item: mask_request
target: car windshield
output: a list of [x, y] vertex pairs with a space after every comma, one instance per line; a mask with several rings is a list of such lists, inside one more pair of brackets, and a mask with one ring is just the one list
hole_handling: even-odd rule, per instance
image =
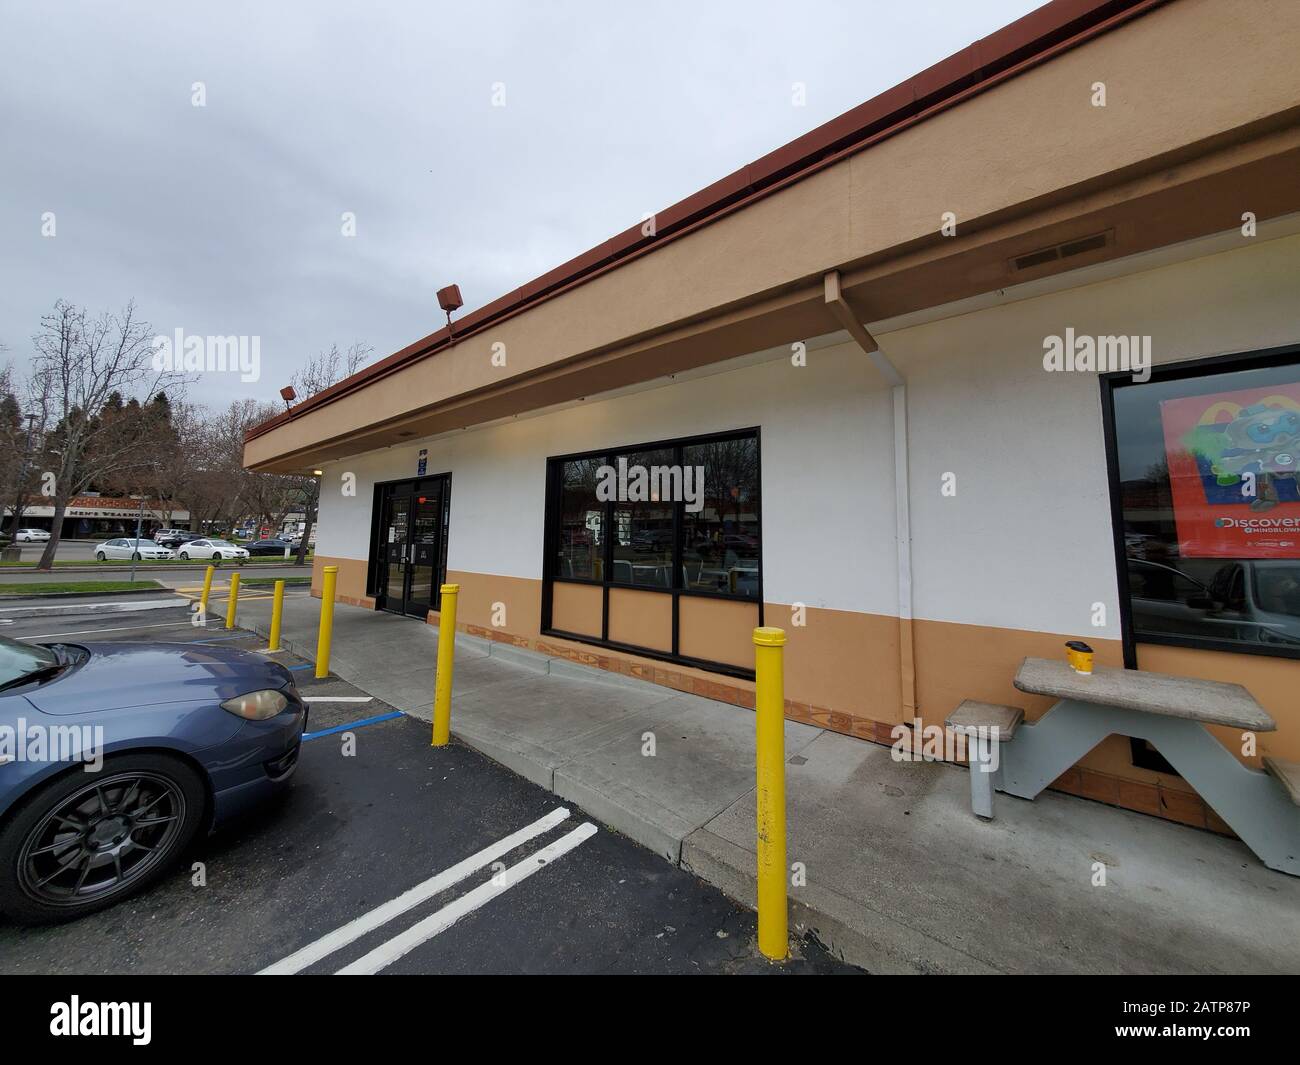
[[58, 664], [59, 659], [53, 652], [44, 647], [21, 643], [8, 637], [0, 636], [0, 686], [3, 686], [31, 673]]
[[211, 540], [209, 542], [210, 546], [217, 548], [226, 547], [234, 548], [234, 545], [224, 540]]
[[1260, 608], [1267, 612], [1300, 616], [1300, 565], [1281, 563], [1271, 565], [1265, 564], [1255, 569], [1254, 576], [1256, 599]]

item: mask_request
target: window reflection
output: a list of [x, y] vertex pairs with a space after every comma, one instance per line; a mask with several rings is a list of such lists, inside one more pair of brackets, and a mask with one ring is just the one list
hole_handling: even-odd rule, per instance
[[599, 458], [587, 458], [562, 463], [560, 521], [557, 576], [598, 580], [602, 578], [605, 506], [597, 497], [597, 471], [604, 461]]
[[[650, 499], [618, 501], [613, 506], [613, 527], [614, 531], [612, 580], [617, 583], [667, 588], [673, 587], [671, 570], [673, 556], [675, 503], [671, 500], [660, 499], [656, 486], [649, 488]], [[669, 467], [676, 461], [672, 449], [626, 453], [614, 459], [626, 459], [626, 469], [632, 471], [639, 467], [648, 472], [657, 467]]]
[[1166, 378], [1114, 388], [1113, 396], [1123, 529], [1132, 623], [1136, 638], [1164, 637], [1300, 652], [1300, 491], [1296, 482], [1300, 455], [1300, 367], [1292, 364], [1255, 367], [1199, 377]]
[[754, 436], [692, 445], [683, 448], [683, 464], [704, 467], [704, 502], [700, 511], [684, 513], [683, 558], [684, 587], [734, 594], [751, 598], [758, 597], [760, 549], [758, 443]]
[[[552, 529], [556, 546], [551, 576], [665, 590], [679, 589], [755, 599], [759, 597], [761, 541], [759, 514], [759, 442], [755, 434], [557, 461], [559, 483], [558, 529]], [[650, 475], [640, 490], [632, 486], [638, 470]], [[610, 492], [610, 471], [618, 488]], [[609, 573], [603, 572], [607, 550]]]

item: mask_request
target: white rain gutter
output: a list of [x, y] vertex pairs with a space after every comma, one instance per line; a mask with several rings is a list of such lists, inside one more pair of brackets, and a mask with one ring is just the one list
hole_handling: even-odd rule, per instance
[[913, 600], [910, 519], [910, 488], [906, 381], [842, 296], [839, 271], [830, 271], [824, 277], [825, 303], [838, 322], [868, 356], [891, 388], [893, 419], [895, 505], [899, 626], [900, 688], [904, 721], [909, 721], [916, 716], [916, 685], [912, 604]]

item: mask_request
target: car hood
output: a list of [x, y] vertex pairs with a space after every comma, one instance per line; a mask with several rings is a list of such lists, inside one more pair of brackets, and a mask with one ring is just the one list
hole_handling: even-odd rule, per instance
[[292, 674], [282, 666], [247, 651], [189, 644], [141, 643], [97, 643], [76, 645], [90, 651], [90, 658], [77, 668], [24, 695], [39, 710], [50, 715], [78, 714], [176, 702], [210, 701], [216, 703], [240, 694], [265, 688], [283, 689], [292, 683]]

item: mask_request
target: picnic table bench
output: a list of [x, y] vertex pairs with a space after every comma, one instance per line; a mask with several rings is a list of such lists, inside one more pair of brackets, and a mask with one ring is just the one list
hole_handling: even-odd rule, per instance
[[966, 701], [948, 718], [948, 727], [970, 738], [972, 808], [977, 815], [991, 819], [993, 789], [1031, 800], [1105, 738], [1115, 733], [1150, 741], [1217, 814], [1268, 867], [1300, 876], [1300, 766], [1266, 757], [1263, 772], [1244, 765], [1204, 727], [1211, 724], [1253, 733], [1276, 730], [1275, 722], [1242, 685], [1098, 666], [1091, 675], [1078, 673], [1066, 661], [1026, 657], [1014, 679], [1017, 690], [1052, 697], [1057, 700], [1037, 722], [1023, 723], [1020, 709]]

